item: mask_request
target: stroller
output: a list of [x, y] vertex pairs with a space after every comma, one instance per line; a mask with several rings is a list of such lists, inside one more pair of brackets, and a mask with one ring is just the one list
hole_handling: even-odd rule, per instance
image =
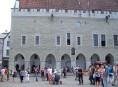
[[56, 74], [55, 73], [52, 79], [52, 84], [57, 84], [55, 85], [59, 84], [62, 84], [62, 81], [60, 81], [60, 75]]

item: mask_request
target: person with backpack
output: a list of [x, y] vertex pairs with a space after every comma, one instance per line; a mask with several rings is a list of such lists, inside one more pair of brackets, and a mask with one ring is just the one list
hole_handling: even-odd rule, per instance
[[23, 79], [25, 75], [25, 73], [23, 69], [20, 71], [20, 77], [21, 83], [23, 83]]
[[104, 87], [108, 87], [108, 83], [107, 79], [108, 79], [109, 67], [108, 69], [107, 63], [102, 64], [104, 65], [104, 68], [105, 70], [103, 74], [103, 81]]
[[109, 72], [108, 81], [109, 83], [113, 83], [114, 76], [113, 71], [113, 67], [111, 66], [109, 66]]

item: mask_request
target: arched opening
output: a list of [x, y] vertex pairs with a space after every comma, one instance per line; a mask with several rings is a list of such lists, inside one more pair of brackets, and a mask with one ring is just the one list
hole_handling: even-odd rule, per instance
[[25, 60], [23, 56], [24, 55], [18, 54], [15, 56], [15, 62], [14, 60], [16, 70], [18, 71], [22, 69], [25, 69]]
[[45, 67], [52, 67], [56, 66], [56, 61], [55, 57], [51, 54], [49, 54], [46, 58], [45, 63]]
[[100, 57], [96, 54], [93, 54], [91, 57], [91, 64], [94, 64], [96, 61], [100, 61]]
[[66, 67], [68, 72], [70, 71], [71, 67], [71, 59], [69, 55], [65, 54], [61, 57], [61, 68], [62, 68]]
[[113, 65], [114, 63], [114, 58], [111, 54], [107, 54], [105, 58], [105, 60], [108, 64]]
[[19, 64], [15, 64], [17, 65], [15, 66], [17, 71], [19, 71]]
[[79, 54], [76, 58], [76, 65], [80, 65], [83, 69], [86, 69], [86, 59], [84, 55], [83, 54]]
[[40, 59], [38, 55], [37, 54], [33, 54], [30, 59], [30, 69], [33, 74], [34, 72], [34, 67], [37, 66], [38, 66], [38, 67], [40, 71]]

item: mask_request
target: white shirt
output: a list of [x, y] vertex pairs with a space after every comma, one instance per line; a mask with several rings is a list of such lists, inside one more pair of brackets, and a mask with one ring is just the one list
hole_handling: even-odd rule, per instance
[[48, 73], [52, 75], [52, 68], [49, 68], [48, 71]]
[[5, 73], [5, 69], [2, 69], [1, 72], [2, 75], [6, 74]]

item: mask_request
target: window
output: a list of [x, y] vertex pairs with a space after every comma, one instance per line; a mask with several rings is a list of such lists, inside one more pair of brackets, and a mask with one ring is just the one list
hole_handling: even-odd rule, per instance
[[93, 34], [93, 42], [94, 46], [98, 46], [98, 34]]
[[26, 44], [26, 36], [22, 36], [22, 45]]
[[70, 33], [67, 33], [67, 45], [70, 45]]
[[118, 46], [118, 35], [113, 35], [114, 42], [114, 46]]
[[39, 41], [39, 36], [36, 36], [35, 39], [35, 44], [38, 45], [39, 45], [40, 39]]
[[105, 35], [101, 35], [101, 46], [106, 46]]
[[9, 56], [9, 50], [6, 50], [6, 55]]
[[58, 46], [59, 44], [60, 46], [61, 42], [60, 36], [57, 36], [56, 43]]
[[77, 45], [81, 45], [81, 38], [79, 37], [77, 37]]
[[10, 41], [7, 41], [7, 46], [10, 46]]

